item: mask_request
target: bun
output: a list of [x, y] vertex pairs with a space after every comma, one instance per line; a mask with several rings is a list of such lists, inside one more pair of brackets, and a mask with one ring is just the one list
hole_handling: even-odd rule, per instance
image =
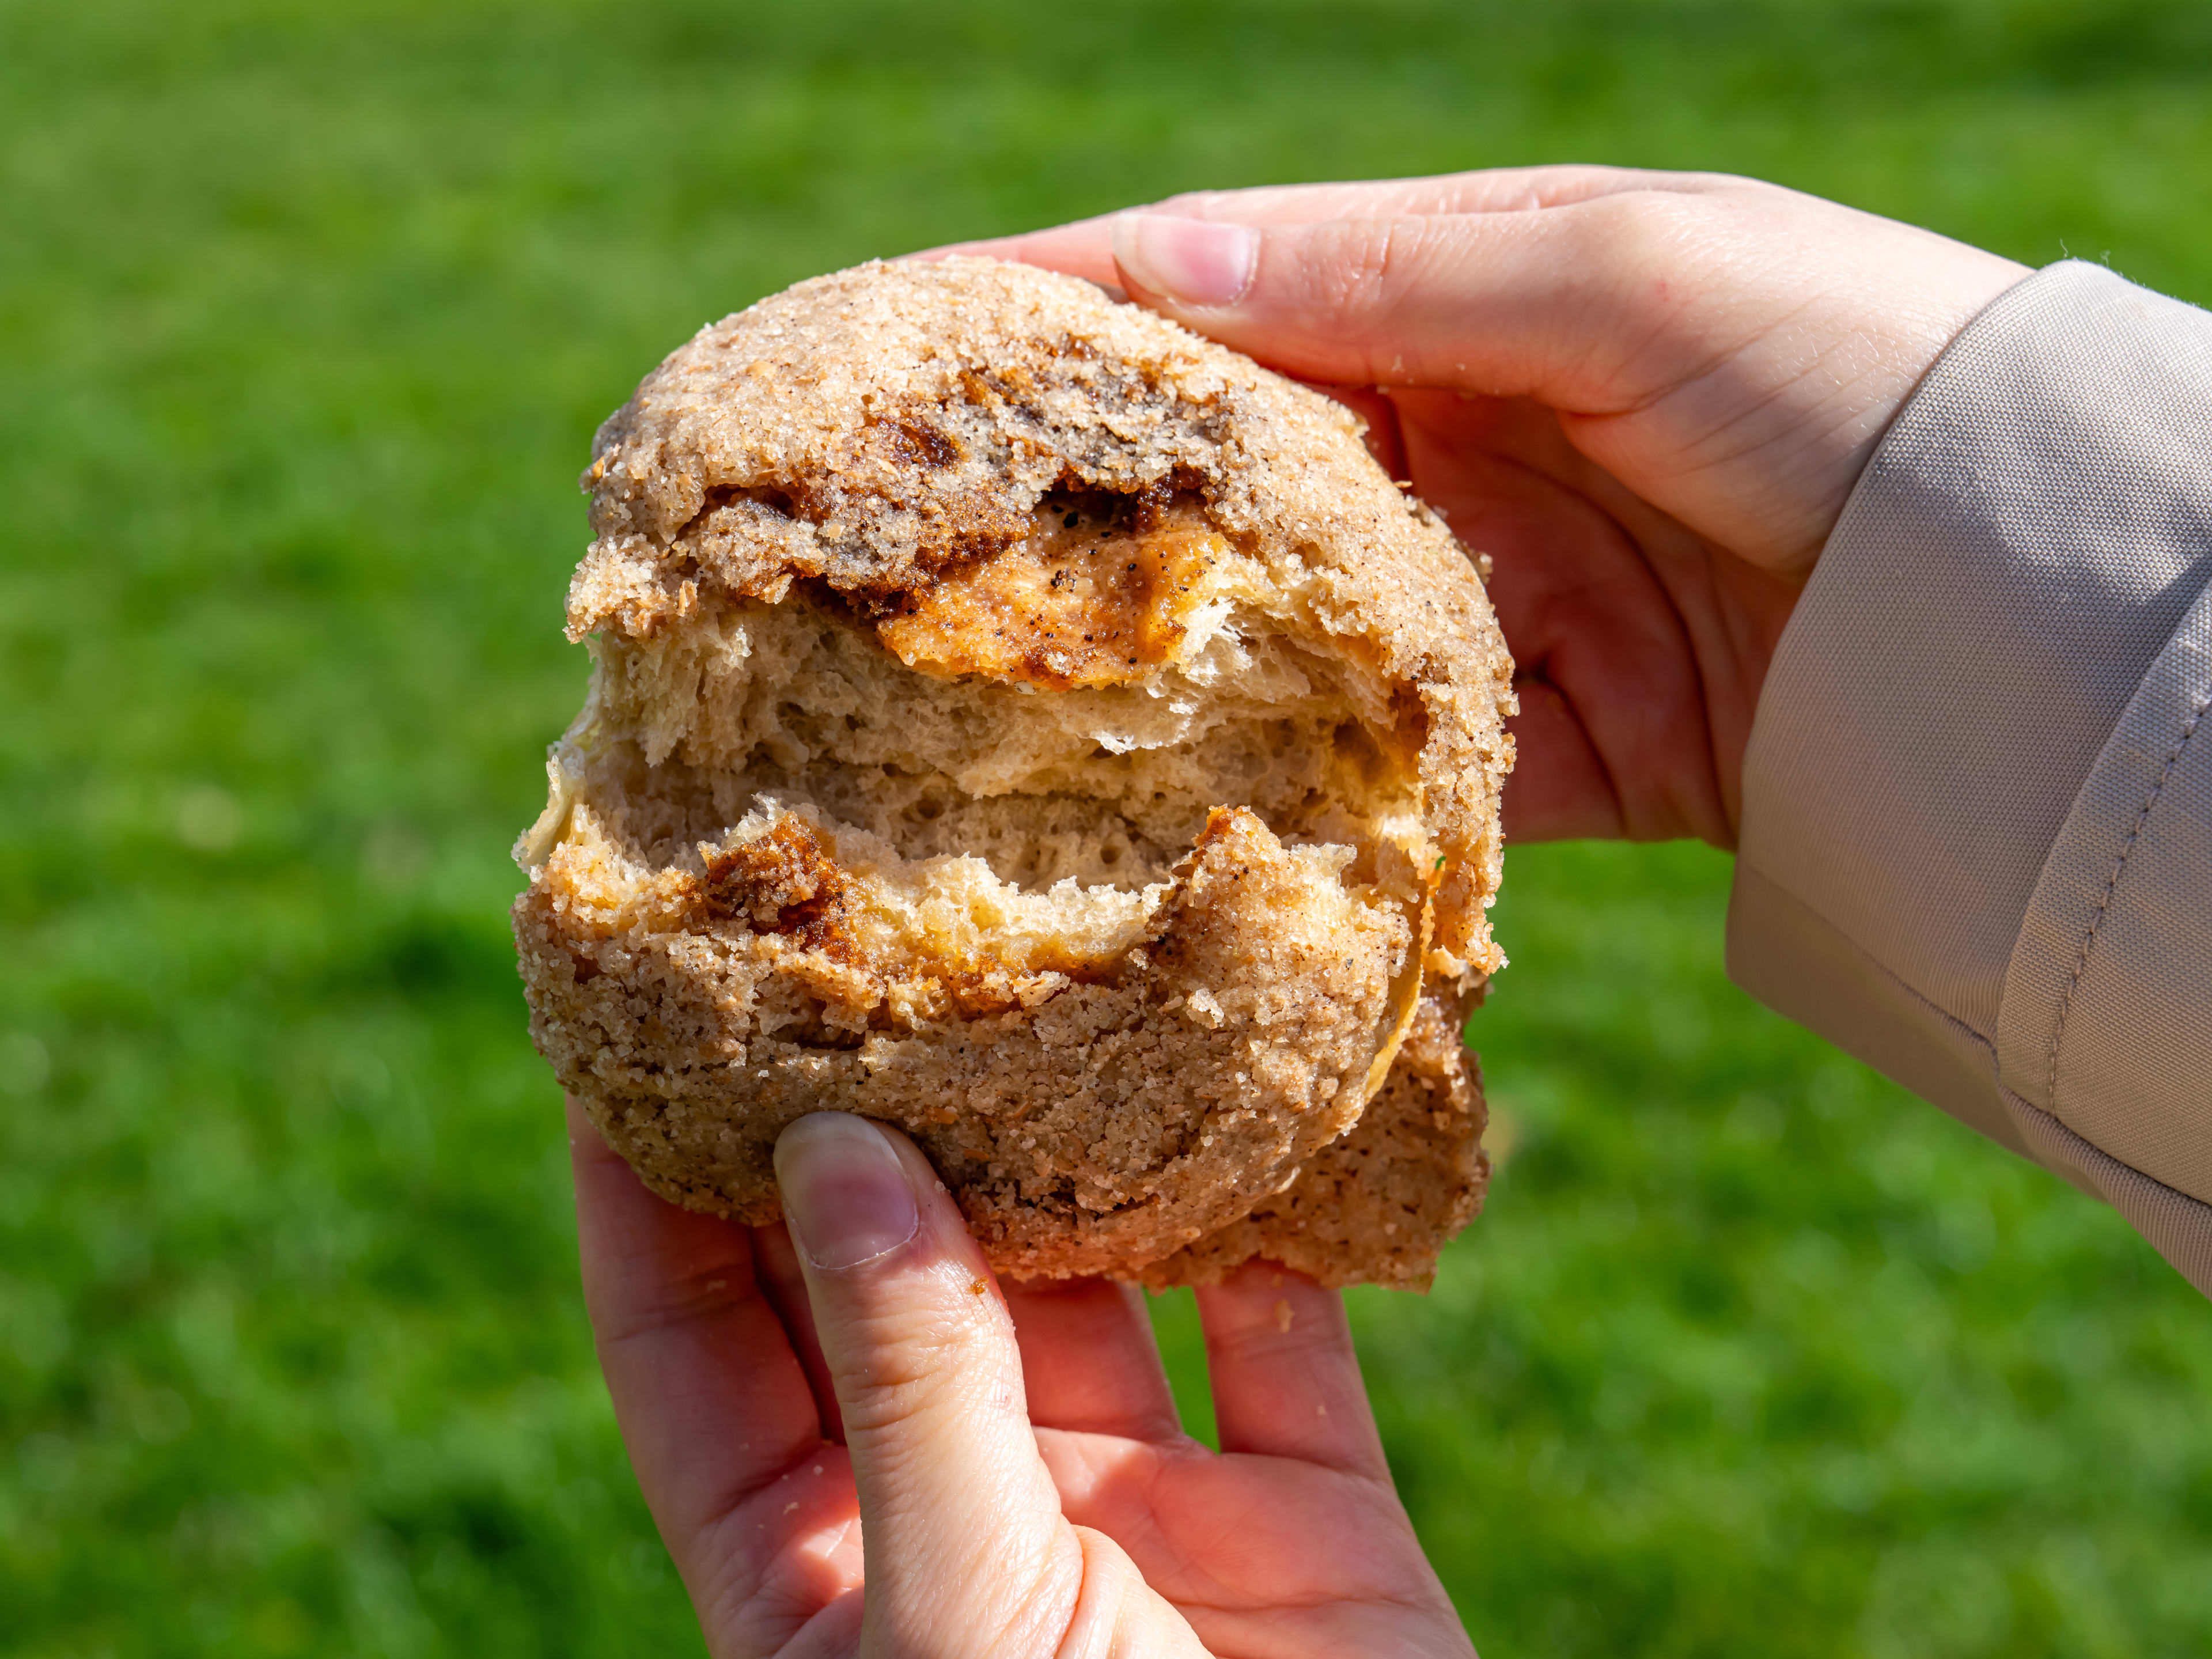
[[[1300, 1231], [1320, 1277], [1421, 1282], [1480, 1187], [1479, 1109], [1449, 1013], [1502, 963], [1485, 915], [1499, 876], [1498, 793], [1510, 762], [1511, 665], [1473, 564], [1441, 521], [1390, 483], [1341, 406], [1085, 283], [1018, 266], [966, 259], [865, 266], [803, 283], [703, 331], [659, 367], [600, 431], [586, 478], [595, 538], [570, 587], [568, 631], [593, 642], [589, 701], [549, 761], [550, 803], [516, 853], [532, 878], [514, 914], [535, 1038], [567, 1087], [653, 1188], [685, 1206], [759, 1224], [779, 1214], [769, 1153], [783, 1124], [814, 1109], [851, 1109], [899, 1125], [922, 1146], [1002, 1272], [1196, 1278]], [[1423, 1170], [1425, 1243], [1407, 1255], [1347, 1192], [1387, 1142], [1387, 1164]], [[1442, 1080], [1455, 1106], [1420, 1150], [1394, 1129]], [[1383, 1088], [1409, 1029], [1430, 1059]], [[1358, 1224], [1336, 1238], [1316, 1206]]]
[[1285, 1191], [1262, 1200], [1248, 1216], [1144, 1268], [1139, 1277], [1152, 1288], [1212, 1282], [1255, 1256], [1273, 1261], [1332, 1287], [1364, 1282], [1425, 1292], [1432, 1281], [1439, 1251], [1479, 1212], [1491, 1168], [1480, 1144], [1488, 1120], [1477, 1073], [1461, 1037], [1466, 1008], [1456, 1000], [1425, 995], [1382, 1087], [1346, 1133], [1313, 1156]]

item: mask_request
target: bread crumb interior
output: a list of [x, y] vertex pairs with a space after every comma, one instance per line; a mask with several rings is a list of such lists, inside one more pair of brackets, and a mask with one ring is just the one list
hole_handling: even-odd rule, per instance
[[778, 605], [724, 595], [648, 638], [600, 634], [591, 699], [555, 755], [555, 800], [520, 851], [539, 865], [566, 831], [570, 801], [587, 805], [605, 876], [621, 889], [678, 870], [705, 878], [713, 861], [796, 816], [832, 850], [871, 957], [1036, 969], [1061, 956], [1106, 963], [1138, 940], [1214, 806], [1247, 806], [1289, 848], [1308, 848], [1350, 895], [1416, 903], [1431, 854], [1421, 827], [1416, 769], [1420, 736], [1400, 731], [1378, 685], [1264, 564], [1240, 552], [1191, 506], [1131, 515], [1048, 495], [1030, 537], [876, 616], [832, 594], [798, 586]]

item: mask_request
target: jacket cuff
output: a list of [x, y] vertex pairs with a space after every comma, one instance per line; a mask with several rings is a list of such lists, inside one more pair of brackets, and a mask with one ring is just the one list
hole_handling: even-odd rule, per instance
[[2181, 991], [2212, 975], [2212, 738], [2194, 747], [2212, 677], [2212, 315], [2136, 288], [2097, 265], [2052, 266], [2002, 295], [1952, 343], [1893, 423], [1847, 505], [1775, 654], [1746, 757], [1741, 853], [1729, 921], [1729, 972], [1744, 988], [1989, 1134], [2116, 1202], [2202, 1288], [2212, 1291], [2212, 1113], [2200, 1079], [2212, 1075], [2212, 1007], [2201, 1018]]

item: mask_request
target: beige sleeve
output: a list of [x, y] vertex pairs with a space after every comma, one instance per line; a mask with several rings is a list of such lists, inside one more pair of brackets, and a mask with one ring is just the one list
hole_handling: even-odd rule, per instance
[[1954, 342], [1896, 420], [1848, 504], [1774, 659], [1746, 758], [1744, 820], [1729, 929], [1729, 969], [1741, 987], [1996, 1139], [2112, 1203], [2194, 1285], [2212, 1295], [2212, 732], [2196, 743], [2212, 683], [2212, 314], [2147, 292], [2097, 266], [2069, 262], [2047, 269], [2002, 296]]

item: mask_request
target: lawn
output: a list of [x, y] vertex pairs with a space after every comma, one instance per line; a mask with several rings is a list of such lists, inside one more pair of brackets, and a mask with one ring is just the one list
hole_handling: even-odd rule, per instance
[[[1131, 1], [1105, 8], [814, 3], [0, 0], [0, 444], [10, 462], [0, 599], [0, 1650], [25, 1656], [687, 1655], [698, 1637], [623, 1463], [578, 1306], [556, 1091], [527, 1043], [503, 912], [520, 881], [505, 849], [542, 798], [541, 750], [578, 703], [586, 661], [559, 637], [561, 590], [585, 535], [574, 480], [596, 422], [696, 325], [819, 269], [1197, 186], [1575, 158], [1758, 173], [2044, 261], [2071, 250], [2197, 301], [2212, 295], [2212, 15], [2197, 0]], [[1636, 1656], [2185, 1656], [2212, 1646], [2212, 1312], [2111, 1213], [1998, 1151], [1736, 994], [1720, 971], [1727, 860], [1702, 848], [1516, 849], [1498, 923], [1515, 963], [1474, 1024], [1505, 1133], [1489, 1211], [1450, 1253], [1433, 1297], [1353, 1298], [1391, 1454], [1421, 1529], [1487, 1659]], [[1193, 1425], [1207, 1421], [1188, 1297], [1158, 1307]]]

